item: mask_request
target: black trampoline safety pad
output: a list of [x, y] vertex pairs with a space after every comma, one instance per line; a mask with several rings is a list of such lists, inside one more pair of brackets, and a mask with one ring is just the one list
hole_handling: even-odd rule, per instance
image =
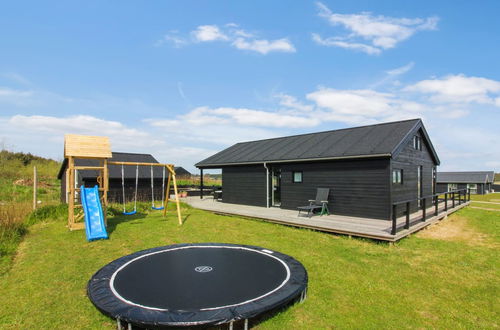
[[140, 327], [156, 327], [207, 325], [216, 325], [243, 319], [249, 319], [283, 306], [296, 299], [305, 297], [307, 286], [307, 272], [300, 262], [285, 254], [255, 246], [214, 243], [179, 244], [144, 250], [118, 259], [101, 268], [89, 281], [87, 290], [89, 298], [100, 311], [113, 318]]

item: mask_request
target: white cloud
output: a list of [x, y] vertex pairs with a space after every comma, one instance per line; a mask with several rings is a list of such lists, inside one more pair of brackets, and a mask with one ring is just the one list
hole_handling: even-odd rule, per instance
[[[171, 131], [165, 132], [161, 130], [152, 131], [150, 126], [145, 130], [134, 128], [117, 121], [111, 121], [87, 115], [78, 115], [65, 117], [16, 115], [11, 117], [0, 117], [0, 141], [8, 145], [10, 149], [28, 152], [60, 160], [63, 156], [63, 146], [64, 134], [70, 133], [87, 135], [106, 136], [110, 138], [113, 151], [135, 152], [142, 153], [150, 153], [161, 162], [175, 163], [193, 171], [194, 163], [215, 153], [216, 149], [184, 145], [180, 145], [176, 143], [167, 143], [175, 140], [177, 133]], [[180, 127], [181, 132], [190, 133], [184, 127]]]
[[[217, 108], [203, 107], [198, 107], [188, 113], [177, 118], [178, 119], [174, 122], [175, 126], [181, 122], [185, 125], [190, 125], [203, 126], [215, 124], [251, 126], [258, 127], [292, 128], [303, 127], [309, 127], [319, 125], [319, 120], [303, 116], [293, 115], [285, 113], [271, 112], [260, 110], [241, 108], [221, 107]], [[172, 121], [162, 122], [164, 124]]]
[[10, 98], [17, 98], [17, 99], [21, 98], [25, 98], [31, 96], [33, 93], [31, 91], [21, 90], [12, 89], [10, 88], [0, 87], [0, 100], [6, 100]]
[[[191, 42], [200, 43], [218, 41], [225, 42], [237, 49], [252, 51], [265, 55], [272, 52], [295, 52], [296, 50], [293, 44], [287, 38], [283, 38], [272, 40], [259, 38], [253, 33], [244, 30], [234, 23], [229, 23], [221, 27], [214, 25], [203, 25], [199, 26], [194, 30], [190, 32]], [[156, 42], [154, 46], [160, 46], [167, 42], [172, 43], [176, 48], [190, 44], [189, 38], [180, 36], [177, 31], [174, 30], [165, 35], [164, 37]]]
[[28, 86], [32, 85], [31, 81], [25, 77], [20, 74], [13, 72], [9, 72], [1, 74], [0, 73], [0, 77], [3, 77], [9, 80], [21, 85]]
[[[313, 131], [343, 126], [360, 125], [413, 118], [424, 118], [428, 130], [433, 129], [433, 141], [444, 141], [438, 152], [443, 149], [443, 162], [448, 164], [452, 161], [466, 168], [476, 169], [489, 163], [500, 161], [498, 142], [500, 137], [495, 131], [495, 123], [500, 121], [498, 109], [491, 106], [500, 99], [499, 82], [483, 78], [458, 75], [420, 81], [406, 87], [392, 88], [390, 92], [375, 88], [345, 89], [326, 87], [318, 87], [303, 96], [296, 96], [285, 93], [274, 93], [270, 99], [276, 111], [235, 106], [221, 107], [202, 106], [194, 108], [181, 115], [173, 116], [165, 109], [153, 107], [141, 101], [108, 97], [72, 98], [51, 92], [29, 89], [0, 88], [0, 102], [5, 110], [18, 115], [0, 117], [0, 141], [18, 147], [22, 150], [58, 158], [62, 153], [62, 140], [65, 133], [69, 133], [110, 136], [114, 151], [146, 152], [154, 154], [161, 161], [172, 162], [192, 169], [194, 163], [233, 143]], [[414, 63], [385, 71], [386, 76], [396, 77], [410, 71]], [[469, 153], [474, 156], [462, 159], [451, 156]], [[27, 115], [27, 111], [41, 113], [45, 115]], [[467, 82], [455, 83], [456, 76]], [[183, 93], [180, 82], [177, 86], [181, 97]], [[104, 113], [114, 120], [103, 119]], [[435, 99], [439, 95], [439, 104]]]
[[446, 121], [433, 121], [426, 124], [428, 131], [430, 129], [431, 137], [436, 145], [442, 164], [438, 170], [493, 170], [500, 171], [500, 145], [497, 143], [500, 139], [500, 133], [493, 131], [487, 131], [480, 127], [474, 126], [466, 122]]
[[191, 33], [196, 41], [200, 42], [221, 41], [225, 41], [229, 40], [229, 37], [220, 30], [218, 26], [214, 25], [200, 25], [202, 26], [198, 26], [196, 30], [192, 31]]
[[279, 93], [274, 95], [274, 99], [275, 98], [279, 100], [279, 104], [287, 108], [296, 110], [302, 112], [309, 112], [313, 110], [313, 106], [311, 105], [307, 105], [299, 101], [296, 97], [283, 93]]
[[265, 55], [270, 52], [294, 52], [296, 51], [295, 47], [291, 44], [289, 40], [285, 38], [281, 39], [268, 41], [269, 40], [252, 40], [248, 41], [243, 38], [238, 38], [232, 43], [237, 49], [254, 51]]
[[177, 30], [173, 30], [166, 34], [160, 39], [155, 42], [154, 46], [159, 47], [168, 42], [172, 43], [175, 48], [180, 48], [188, 44], [188, 40], [180, 36], [179, 35]]
[[[342, 37], [329, 38], [323, 39], [318, 35], [312, 39], [318, 43], [327, 46], [334, 46], [362, 51], [369, 54], [378, 54], [383, 50], [393, 48], [399, 43], [409, 38], [417, 32], [427, 30], [435, 30], [437, 27], [438, 17], [418, 18], [396, 18], [379, 15], [375, 16], [370, 13], [366, 12], [358, 14], [343, 14], [333, 13], [327, 6], [318, 1], [319, 16], [325, 19], [334, 26], [341, 26], [349, 31], [349, 35]], [[366, 44], [367, 41], [371, 45]]]
[[334, 37], [331, 37], [323, 39], [322, 37], [315, 33], [313, 33], [312, 36], [313, 41], [320, 45], [327, 46], [335, 46], [347, 49], [357, 50], [371, 55], [377, 55], [381, 53], [380, 49], [372, 46], [360, 43], [350, 42], [344, 41]]
[[436, 102], [459, 103], [468, 103], [473, 102], [481, 104], [490, 104], [500, 106], [499, 97], [500, 99], [500, 81], [492, 80], [480, 77], [469, 77], [462, 75], [452, 75], [439, 79], [434, 79], [424, 80], [412, 85], [405, 87], [404, 91], [423, 93], [431, 95], [431, 101]]
[[109, 136], [116, 144], [124, 146], [139, 146], [161, 144], [163, 143], [146, 133], [136, 129], [127, 127], [118, 121], [110, 121], [86, 115], [80, 115], [65, 117], [44, 116], [36, 115], [32, 116], [20, 115], [15, 115], [8, 120], [8, 124], [18, 128], [32, 132], [41, 132], [59, 136], [69, 133], [73, 134], [96, 135], [104, 135]]
[[326, 108], [341, 114], [364, 115], [378, 115], [386, 113], [390, 108], [390, 95], [369, 90], [340, 90], [329, 88], [320, 88], [320, 89], [307, 95], [307, 99], [314, 101], [319, 107]]
[[413, 68], [415, 64], [414, 62], [411, 62], [406, 65], [390, 70], [386, 71], [387, 74], [391, 76], [398, 76], [403, 74], [409, 71]]
[[397, 80], [399, 76], [403, 75], [408, 72], [413, 68], [415, 64], [414, 62], [411, 62], [403, 66], [393, 69], [385, 71], [385, 76], [369, 86], [370, 89], [374, 89], [379, 88], [379, 87], [390, 83], [394, 86], [398, 86], [402, 83], [398, 80]]

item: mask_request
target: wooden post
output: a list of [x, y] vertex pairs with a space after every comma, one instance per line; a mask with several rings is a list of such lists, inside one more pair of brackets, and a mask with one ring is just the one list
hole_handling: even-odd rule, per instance
[[449, 210], [448, 209], [448, 194], [446, 191], [445, 196], [445, 211]]
[[107, 159], [102, 160], [102, 175], [103, 201], [103, 213], [105, 225], [107, 228], [107, 215], [108, 199], [109, 179]]
[[[163, 217], [167, 216], [166, 215], [168, 204], [170, 197], [170, 190], [171, 178], [171, 174], [169, 170], [168, 173], [167, 184], [164, 198], [164, 202]], [[168, 166], [167, 169], [168, 171]]]
[[[175, 172], [172, 173], [172, 178], [174, 189], [175, 198], [176, 202], [178, 219], [179, 225], [182, 225], [182, 220], [180, 208], [178, 193], [177, 187], [176, 180]], [[173, 169], [172, 170], [173, 172]]]
[[471, 192], [470, 194], [470, 189], [467, 190], [468, 197], [467, 198], [468, 200], [466, 201], [470, 201], [470, 196]]
[[405, 227], [403, 228], [408, 229], [410, 228], [410, 202], [408, 202], [410, 201], [406, 202], [406, 218]]
[[203, 191], [204, 187], [203, 180], [203, 169], [200, 169], [200, 199], [203, 199]]
[[393, 204], [392, 211], [392, 227], [391, 234], [394, 235], [396, 234], [397, 230], [397, 215], [396, 213], [397, 209], [397, 205], [395, 204]]
[[33, 210], [36, 210], [37, 206], [37, 170], [35, 165], [33, 168]]
[[426, 198], [423, 198], [422, 203], [423, 206], [422, 213], [423, 211], [422, 216], [423, 214], [422, 221], [424, 221], [425, 223], [426, 217]]
[[438, 207], [439, 201], [437, 194], [435, 197], [434, 195], [435, 203], [435, 214], [433, 215], [437, 216], [438, 214], [438, 209], [439, 205]]
[[67, 189], [69, 188], [68, 211], [68, 226], [70, 230], [72, 230], [74, 223], [74, 205], [75, 199], [74, 178], [74, 161], [73, 157], [70, 156], [68, 159], [68, 165], [67, 172], [69, 187], [67, 187]]
[[452, 208], [455, 208], [455, 191], [453, 191], [452, 194]]

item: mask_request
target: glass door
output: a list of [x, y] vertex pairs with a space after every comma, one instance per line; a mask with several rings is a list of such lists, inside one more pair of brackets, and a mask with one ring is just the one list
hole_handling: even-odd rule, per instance
[[423, 168], [422, 166], [418, 166], [417, 175], [417, 195], [419, 208], [422, 204], [422, 202], [420, 199], [422, 196], [422, 190], [423, 186], [422, 182], [423, 178], [422, 171], [423, 173]]
[[279, 168], [272, 168], [272, 188], [271, 186], [272, 192], [272, 206], [280, 207], [281, 203], [281, 169]]

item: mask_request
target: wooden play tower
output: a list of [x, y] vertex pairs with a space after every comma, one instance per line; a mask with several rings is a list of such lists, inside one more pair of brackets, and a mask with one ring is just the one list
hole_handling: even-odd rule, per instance
[[[182, 223], [176, 178], [173, 164], [144, 163], [128, 162], [116, 162], [110, 161], [112, 155], [110, 142], [108, 137], [67, 134], [64, 141], [64, 157], [68, 160], [68, 165], [66, 171], [66, 183], [68, 198], [68, 226], [70, 230], [85, 229], [85, 223], [82, 221], [84, 216], [83, 209], [78, 194], [81, 188], [77, 186], [77, 172], [81, 170], [90, 170], [97, 171], [97, 181], [99, 188], [101, 203], [105, 222], [106, 220], [106, 212], [108, 204], [109, 178], [109, 165], [134, 166], [157, 166], [164, 167], [168, 172], [167, 186], [164, 197], [162, 196], [164, 204], [163, 213], [165, 217], [169, 199], [171, 183], [174, 190], [176, 207], [179, 224], [183, 224]], [[96, 166], [79, 166], [75, 164], [75, 159], [89, 159], [98, 161]]]

